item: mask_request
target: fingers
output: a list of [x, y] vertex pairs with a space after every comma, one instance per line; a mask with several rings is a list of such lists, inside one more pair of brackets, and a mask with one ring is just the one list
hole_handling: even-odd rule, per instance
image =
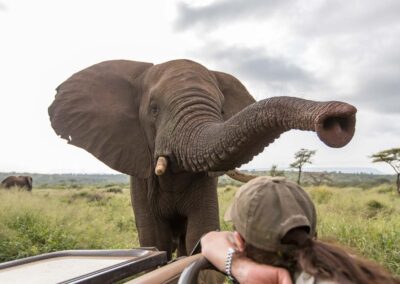
[[241, 235], [236, 231], [233, 234], [234, 241], [235, 245], [235, 248], [238, 252], [243, 253], [245, 249], [245, 242]]
[[292, 284], [292, 281], [289, 272], [287, 270], [279, 268], [278, 275], [278, 283], [281, 284]]

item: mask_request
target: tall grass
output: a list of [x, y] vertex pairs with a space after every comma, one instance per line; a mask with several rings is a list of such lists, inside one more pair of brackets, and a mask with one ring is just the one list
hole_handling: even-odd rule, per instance
[[310, 188], [310, 193], [317, 205], [318, 221], [318, 231], [321, 238], [332, 239], [343, 245], [353, 248], [365, 257], [372, 259], [380, 263], [400, 276], [400, 199], [393, 189], [388, 192], [379, 187], [368, 190], [362, 190], [358, 188], [349, 188], [345, 190], [340, 190], [332, 188], [323, 187], [321, 188]]
[[[102, 188], [88, 187], [81, 189], [34, 189], [32, 193], [21, 191], [0, 191], [0, 262], [47, 252], [68, 249], [95, 249], [130, 248], [139, 246], [128, 189], [120, 186], [109, 185]], [[355, 188], [311, 187], [306, 189], [316, 204], [318, 215], [318, 235], [320, 239], [330, 240], [351, 248], [364, 257], [375, 260], [400, 276], [400, 199], [392, 187], [385, 185], [366, 190]], [[237, 189], [234, 185], [218, 188], [221, 226], [221, 230], [232, 230], [232, 225], [222, 219]]]
[[0, 261], [5, 261], [37, 254], [60, 250], [71, 249], [129, 248], [138, 246], [137, 235], [128, 193], [118, 194], [92, 189], [94, 190], [35, 190], [31, 193], [23, 191], [0, 191]]

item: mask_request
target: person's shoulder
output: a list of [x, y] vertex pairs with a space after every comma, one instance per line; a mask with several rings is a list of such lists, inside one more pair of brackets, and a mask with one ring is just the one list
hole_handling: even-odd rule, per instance
[[338, 284], [338, 283], [332, 280], [326, 279], [321, 279], [312, 275], [311, 275], [304, 271], [303, 271], [299, 273], [296, 273], [295, 278], [295, 284]]

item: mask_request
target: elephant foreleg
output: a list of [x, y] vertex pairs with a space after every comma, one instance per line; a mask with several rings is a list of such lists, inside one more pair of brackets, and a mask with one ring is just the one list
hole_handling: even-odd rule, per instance
[[188, 192], [192, 192], [190, 204], [191, 206], [187, 216], [186, 246], [188, 255], [192, 251], [195, 245], [204, 234], [211, 231], [219, 230], [219, 214], [217, 192], [216, 193], [217, 182], [215, 178], [210, 178], [207, 182], [190, 189]]
[[144, 180], [140, 180], [135, 178], [131, 178], [131, 199], [139, 238], [140, 246], [145, 247], [157, 247], [157, 249], [168, 252], [167, 253], [168, 260], [172, 258], [173, 241], [173, 237], [170, 225], [156, 217], [151, 210], [147, 195], [147, 182]]

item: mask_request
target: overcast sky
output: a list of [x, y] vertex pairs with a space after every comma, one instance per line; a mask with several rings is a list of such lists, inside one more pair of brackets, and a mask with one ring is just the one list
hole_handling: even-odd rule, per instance
[[292, 131], [283, 135], [244, 168], [270, 168], [273, 163], [284, 169], [293, 161], [294, 153], [301, 148], [316, 149], [317, 153], [313, 160], [315, 167], [372, 167], [391, 174], [391, 169], [383, 164], [372, 164], [368, 156], [378, 151], [400, 146], [400, 1], [394, 0], [324, 1], [320, 0], [298, 1], [245, 0], [199, 1], [148, 1], [14, 0], [0, 0], [0, 124], [1, 128], [0, 171], [24, 171], [45, 173], [64, 172], [109, 173], [113, 171], [82, 149], [69, 145], [57, 136], [50, 126], [47, 110], [55, 95], [55, 88], [73, 73], [98, 62], [113, 59], [127, 59], [157, 63], [179, 58], [188, 58], [199, 62], [209, 68], [232, 74], [241, 80], [257, 100], [273, 96], [288, 95], [317, 100], [343, 100], [358, 107], [356, 133], [354, 139], [345, 148], [335, 149], [327, 147], [311, 132]]

